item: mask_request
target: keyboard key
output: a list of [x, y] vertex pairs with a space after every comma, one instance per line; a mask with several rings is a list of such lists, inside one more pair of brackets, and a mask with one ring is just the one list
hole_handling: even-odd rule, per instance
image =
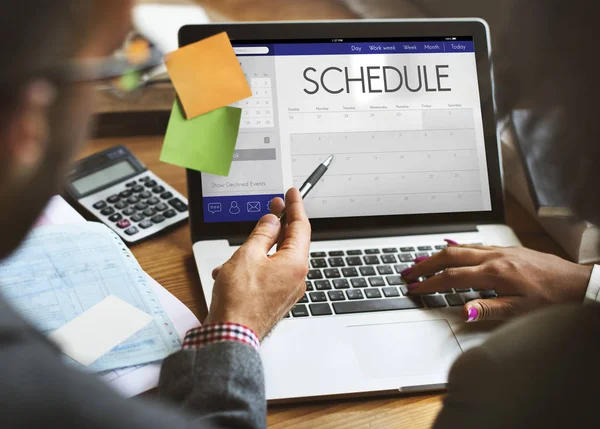
[[407, 264], [396, 264], [398, 265], [394, 265], [394, 270], [395, 268], [396, 273], [400, 274], [400, 273], [409, 268], [409, 265]]
[[433, 250], [431, 246], [419, 246], [418, 245], [417, 250], [422, 251], [429, 251]]
[[144, 188], [140, 185], [136, 185], [132, 187], [131, 190], [136, 193], [143, 191]]
[[350, 288], [350, 286], [347, 279], [336, 279], [334, 280], [333, 281], [333, 285], [335, 289], [346, 289]]
[[138, 193], [139, 198], [145, 199], [150, 198], [152, 194], [150, 192], [146, 191], [143, 192], [139, 194]]
[[158, 204], [160, 200], [158, 198], [154, 197], [147, 199], [146, 203], [150, 205], [154, 205]]
[[144, 185], [145, 187], [150, 188], [157, 186], [157, 184], [155, 180], [149, 180], [144, 183]]
[[166, 211], [162, 214], [167, 218], [171, 218], [175, 216], [176, 216], [177, 213], [172, 209]]
[[139, 222], [145, 219], [145, 218], [146, 217], [141, 214], [137, 213], [130, 217], [130, 219], [134, 222]]
[[349, 301], [334, 303], [333, 307], [337, 315], [338, 314], [363, 313], [368, 312], [383, 311], [398, 310], [424, 308], [423, 307], [421, 300], [417, 298], [398, 298], [394, 299], [361, 301]]
[[406, 294], [407, 296], [409, 292], [407, 286], [407, 285], [400, 285], [399, 288], [402, 294], [406, 296]]
[[372, 255], [368, 256], [364, 256], [364, 260], [365, 264], [370, 265], [376, 265], [380, 263], [378, 256]]
[[382, 297], [380, 292], [379, 289], [365, 289], [365, 296], [370, 299], [380, 298]]
[[352, 289], [347, 291], [346, 292], [348, 299], [353, 300], [359, 299], [363, 299], [363, 295], [361, 291], [359, 290]]
[[330, 251], [329, 254], [329, 256], [334, 257], [344, 256], [344, 251]]
[[317, 279], [321, 279], [323, 278], [323, 274], [322, 273], [320, 270], [309, 270], [307, 277], [310, 280]]
[[187, 211], [188, 207], [187, 205], [180, 200], [176, 198], [174, 198], [170, 200], [169, 199], [168, 203], [179, 212], [183, 212]]
[[405, 263], [408, 262], [413, 262], [414, 258], [413, 258], [412, 254], [406, 253], [404, 254], [400, 254], [398, 258], [400, 261]]
[[312, 291], [314, 290], [311, 282], [309, 281], [305, 281], [306, 292], [307, 291]]
[[350, 256], [362, 255], [362, 250], [349, 250], [345, 253]]
[[415, 258], [426, 257], [430, 256], [429, 253], [425, 252], [417, 252], [419, 253], [415, 253]]
[[327, 301], [327, 298], [324, 292], [312, 292], [309, 294], [312, 302], [323, 302]]
[[442, 250], [446, 248], [448, 246], [446, 245], [436, 245], [435, 248], [437, 250]]
[[415, 251], [414, 247], [401, 247], [400, 250], [402, 252], [413, 252]]
[[379, 254], [380, 252], [380, 250], [378, 249], [366, 249], [365, 252], [366, 255], [370, 255]]
[[396, 286], [403, 285], [404, 283], [400, 275], [392, 275], [392, 276], [388, 276], [386, 277], [387, 283], [391, 286]]
[[131, 196], [132, 195], [132, 191], [130, 190], [126, 190], [121, 192], [120, 191], [119, 196], [122, 198], [127, 198]]
[[301, 304], [303, 303], [307, 303], [309, 302], [308, 297], [305, 293], [297, 302], [297, 303]]
[[345, 300], [345, 296], [343, 292], [341, 291], [331, 291], [329, 292], [328, 293], [329, 299], [332, 301], [341, 301]]
[[128, 188], [135, 186], [136, 182], [135, 180], [132, 181], [127, 183], [125, 186]]
[[153, 223], [149, 220], [144, 220], [143, 222], [139, 223], [139, 226], [144, 229], [146, 229], [153, 226]]
[[310, 304], [309, 306], [311, 314], [314, 316], [332, 315], [333, 314], [330, 306], [327, 302], [322, 304]]
[[128, 207], [123, 212], [123, 213], [125, 216], [129, 216], [133, 215], [136, 211], [134, 208]]
[[126, 208], [128, 206], [127, 202], [123, 201], [118, 201], [114, 206], [115, 208], [120, 210]]
[[373, 287], [385, 286], [385, 283], [382, 277], [370, 277], [369, 280], [369, 284]]
[[491, 298], [495, 298], [497, 295], [495, 291], [493, 290], [484, 290], [480, 292], [481, 299], [482, 298], [487, 299]]
[[349, 268], [344, 268], [342, 269], [342, 273], [344, 277], [358, 277], [359, 275], [356, 269], [357, 268], [351, 267]]
[[130, 204], [135, 204], [139, 202], [140, 200], [136, 196], [132, 196], [127, 199], [127, 202]]
[[109, 217], [109, 221], [113, 222], [117, 222], [121, 220], [122, 219], [122, 215], [118, 213], [115, 213]]
[[314, 282], [314, 283], [316, 290], [320, 291], [325, 290], [331, 290], [332, 288], [331, 284], [329, 280], [318, 280]]
[[439, 295], [427, 295], [422, 297], [424, 303], [430, 308], [437, 308], [446, 307], [447, 305], [445, 300], [443, 296]]
[[158, 211], [163, 211], [167, 209], [168, 207], [167, 205], [163, 203], [159, 203], [153, 208]]
[[391, 266], [387, 265], [381, 265], [377, 267], [377, 270], [380, 275], [384, 275], [393, 274], [393, 270]]
[[123, 231], [128, 235], [134, 235], [138, 233], [139, 231], [137, 227], [133, 226]]
[[133, 207], [137, 210], [144, 210], [148, 208], [148, 205], [142, 202], [138, 203]]
[[358, 266], [362, 265], [362, 260], [361, 258], [357, 256], [352, 256], [354, 257], [348, 257], [346, 258], [346, 262], [348, 265], [349, 266]]
[[327, 256], [325, 252], [312, 252], [310, 255], [311, 257], [316, 258], [323, 258]]
[[117, 195], [113, 195], [109, 197], [108, 196], [107, 200], [110, 204], [115, 203], [119, 201], [120, 199], [121, 198]]
[[153, 216], [157, 213], [156, 212], [153, 208], [147, 208], [147, 209], [143, 211], [143, 214], [148, 217]]
[[396, 248], [386, 248], [382, 249], [383, 251], [383, 253], [397, 253], [398, 251], [398, 249]]
[[383, 293], [385, 297], [398, 297], [401, 295], [396, 287], [384, 287], [386, 288], [382, 288]]
[[351, 283], [354, 288], [363, 288], [368, 286], [365, 278], [360, 277], [358, 278], [353, 278], [351, 279]]
[[106, 207], [107, 205], [105, 201], [97, 201], [93, 206], [95, 209], [100, 210]]
[[335, 257], [337, 258], [330, 258], [328, 261], [330, 266], [333, 267], [341, 267], [345, 266], [344, 259], [340, 257]]
[[139, 182], [145, 182], [149, 180], [151, 178], [147, 177], [141, 177], [143, 178], [139, 178]]
[[101, 210], [101, 214], [107, 216], [111, 215], [116, 212], [115, 211], [112, 207], [107, 207]]
[[173, 197], [173, 195], [172, 193], [167, 191], [168, 192], [165, 192], [160, 195], [161, 199], [163, 199], [167, 200]]
[[465, 288], [461, 289], [455, 289], [456, 292], [460, 293], [464, 293], [471, 292], [471, 289], [469, 288]]
[[131, 225], [130, 221], [126, 219], [123, 219], [117, 222], [117, 227], [124, 229], [130, 227]]
[[166, 218], [163, 215], [159, 214], [151, 218], [152, 222], [154, 222], [156, 224], [163, 222]]
[[311, 262], [312, 267], [315, 268], [326, 268], [328, 267], [327, 263], [325, 259], [312, 259]]
[[323, 270], [326, 278], [340, 278], [341, 276], [340, 271], [336, 268], [331, 268]]
[[446, 294], [445, 297], [447, 301], [450, 306], [462, 306], [464, 303], [460, 295], [456, 294]]
[[375, 269], [373, 267], [369, 266], [367, 267], [361, 267], [359, 268], [361, 275], [366, 276], [372, 276], [376, 275]]
[[397, 261], [394, 255], [392, 254], [386, 254], [381, 257], [382, 262], [388, 264], [393, 264], [397, 262]]
[[293, 307], [291, 311], [293, 317], [308, 317], [309, 315], [308, 310], [306, 306], [301, 304], [298, 304]]
[[165, 192], [165, 188], [162, 186], [157, 186], [152, 189], [153, 194], [154, 193], [163, 193]]

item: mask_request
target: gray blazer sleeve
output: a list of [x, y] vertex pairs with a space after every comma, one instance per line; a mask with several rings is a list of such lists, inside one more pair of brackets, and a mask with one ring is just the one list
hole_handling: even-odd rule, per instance
[[58, 350], [39, 333], [24, 322], [0, 298], [0, 428], [29, 428], [54, 427], [97, 429], [103, 428], [118, 429], [243, 428], [264, 428], [266, 424], [266, 407], [262, 366], [260, 356], [252, 347], [238, 343], [218, 343], [193, 351], [181, 351], [168, 358], [163, 365], [160, 383], [161, 401], [134, 399], [126, 400], [92, 375], [83, 373], [65, 365]]
[[585, 427], [598, 427], [597, 404], [600, 393], [600, 373], [597, 368], [600, 361], [600, 305], [575, 305], [549, 309], [523, 318], [502, 328], [483, 345], [464, 354], [454, 365], [449, 376], [449, 390], [442, 410], [435, 424], [436, 429], [556, 428]]

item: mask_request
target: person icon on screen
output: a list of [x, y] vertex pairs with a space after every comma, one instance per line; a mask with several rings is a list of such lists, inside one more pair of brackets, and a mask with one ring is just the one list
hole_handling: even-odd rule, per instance
[[231, 215], [236, 215], [240, 213], [240, 209], [237, 201], [232, 201], [230, 205], [229, 211]]

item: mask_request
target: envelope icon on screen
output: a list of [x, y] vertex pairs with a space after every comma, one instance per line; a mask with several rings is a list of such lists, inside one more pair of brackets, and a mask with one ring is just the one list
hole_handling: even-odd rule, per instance
[[257, 213], [261, 211], [261, 206], [260, 202], [254, 201], [252, 202], [247, 202], [247, 212], [252, 213]]

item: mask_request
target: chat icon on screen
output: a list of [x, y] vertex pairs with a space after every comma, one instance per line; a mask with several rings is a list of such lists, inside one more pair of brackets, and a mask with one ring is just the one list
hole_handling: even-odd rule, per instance
[[222, 204], [220, 203], [209, 203], [208, 206], [208, 211], [213, 214], [220, 212], [222, 212]]

